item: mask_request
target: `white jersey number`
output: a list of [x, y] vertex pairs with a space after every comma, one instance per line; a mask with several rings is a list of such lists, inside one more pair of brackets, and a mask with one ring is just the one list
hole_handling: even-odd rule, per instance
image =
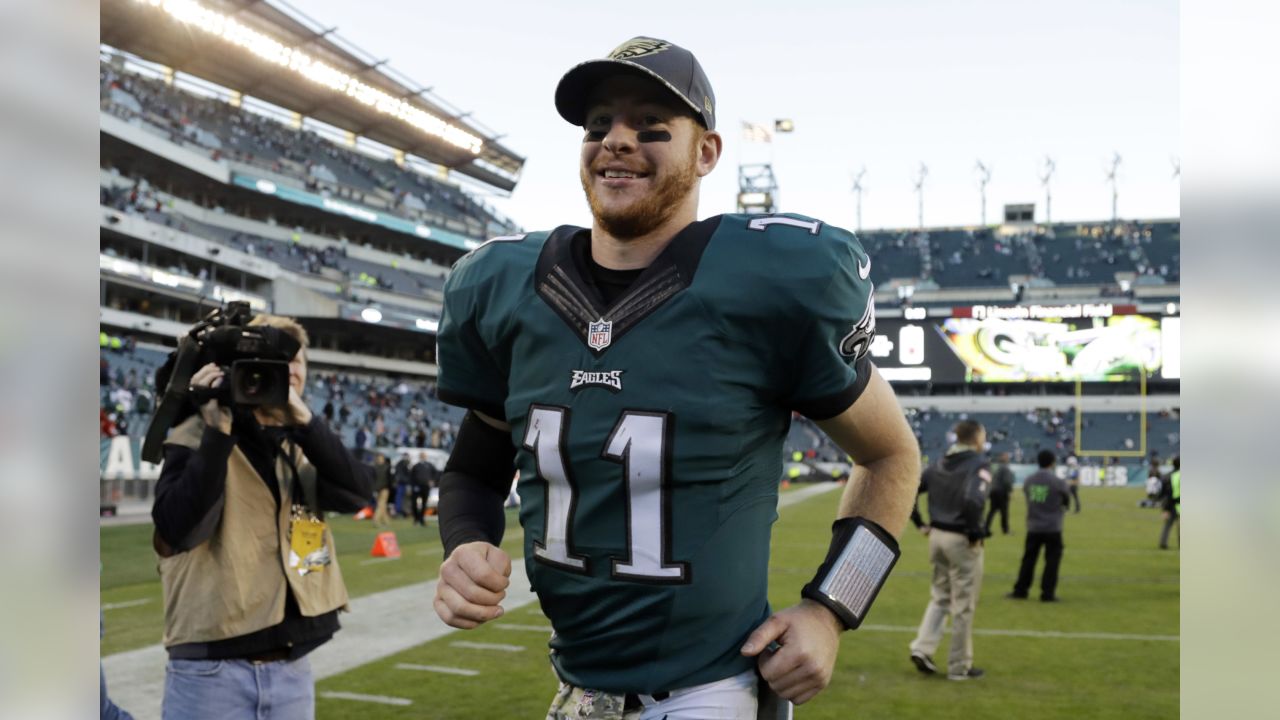
[[[669, 464], [666, 451], [669, 416], [664, 413], [624, 411], [610, 435], [601, 457], [622, 465], [627, 505], [627, 556], [611, 559], [611, 575], [616, 578], [649, 582], [676, 583], [688, 582], [688, 564], [669, 561], [669, 500], [666, 486]], [[586, 558], [572, 551], [572, 522], [577, 500], [577, 488], [565, 465], [565, 442], [569, 413], [566, 408], [534, 405], [531, 410], [523, 446], [535, 455], [539, 475], [547, 484], [544, 537], [542, 542], [534, 542], [535, 557], [544, 562], [571, 571], [586, 572]]]

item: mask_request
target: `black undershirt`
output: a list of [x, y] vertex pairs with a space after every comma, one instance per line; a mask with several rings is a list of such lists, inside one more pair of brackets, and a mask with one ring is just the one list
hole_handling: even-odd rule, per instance
[[590, 249], [590, 232], [585, 230], [572, 237], [572, 244], [575, 261], [582, 276], [589, 282], [606, 306], [612, 305], [614, 301], [628, 290], [635, 281], [643, 272], [645, 268], [626, 270], [616, 270], [603, 267], [593, 259]]

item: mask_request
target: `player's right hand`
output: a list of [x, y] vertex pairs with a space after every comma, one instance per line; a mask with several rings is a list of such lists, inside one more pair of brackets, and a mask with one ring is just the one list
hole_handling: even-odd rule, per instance
[[511, 559], [505, 551], [487, 542], [477, 541], [458, 546], [441, 566], [433, 607], [440, 618], [448, 625], [462, 629], [470, 629], [501, 616], [504, 611], [500, 604], [505, 597], [512, 568]]
[[[199, 410], [206, 426], [216, 428], [224, 434], [230, 434], [232, 423], [232, 415], [230, 409], [220, 405], [216, 399], [211, 399], [200, 406]], [[200, 388], [204, 387], [213, 388], [219, 387], [226, 380], [223, 370], [215, 364], [209, 363], [199, 369], [193, 374], [189, 383], [190, 388]]]

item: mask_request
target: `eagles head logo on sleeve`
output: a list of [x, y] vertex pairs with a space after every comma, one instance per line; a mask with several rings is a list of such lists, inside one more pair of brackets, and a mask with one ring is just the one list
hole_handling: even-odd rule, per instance
[[839, 352], [846, 357], [859, 359], [867, 353], [875, 336], [875, 321], [874, 298], [873, 293], [868, 299], [866, 307], [862, 316], [852, 329], [841, 341], [839, 345]]
[[657, 53], [669, 49], [670, 44], [664, 41], [648, 38], [636, 38], [617, 47], [608, 55], [609, 59], [617, 60], [626, 59]]

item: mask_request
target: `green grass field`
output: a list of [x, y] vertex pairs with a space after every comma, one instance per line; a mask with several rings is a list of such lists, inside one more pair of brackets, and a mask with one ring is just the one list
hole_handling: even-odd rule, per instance
[[[987, 670], [987, 678], [968, 684], [920, 676], [908, 660], [908, 646], [927, 601], [930, 575], [926, 538], [910, 531], [902, 541], [903, 556], [862, 629], [844, 636], [833, 685], [796, 712], [799, 718], [930, 718], [942, 713], [971, 717], [1052, 718], [1176, 718], [1179, 692], [1179, 560], [1177, 552], [1156, 550], [1160, 512], [1137, 507], [1141, 488], [1083, 489], [1084, 513], [1068, 515], [1058, 604], [1006, 600], [1021, 555], [1024, 524], [1022, 498], [1015, 493], [1011, 516], [1015, 536], [996, 536], [987, 542], [985, 579], [976, 618], [975, 664]], [[471, 720], [541, 717], [557, 685], [546, 660], [547, 622], [534, 604], [513, 610], [491, 626], [450, 635], [318, 682], [317, 716], [326, 720], [352, 718], [451, 718]], [[109, 654], [159, 642], [162, 610], [148, 526], [102, 528], [102, 602], [109, 607], [102, 653]], [[376, 531], [368, 524], [342, 519], [333, 523], [350, 592], [355, 597], [434, 578], [441, 557], [435, 527], [414, 528], [405, 521], [395, 527], [404, 556], [400, 561], [363, 564]], [[837, 495], [832, 492], [783, 509], [774, 533], [770, 596], [775, 608], [792, 604], [824, 553]], [[359, 693], [412, 700], [406, 707], [323, 697], [325, 692]], [[474, 669], [480, 673], [471, 677], [397, 668], [403, 664]], [[477, 650], [453, 645], [459, 641], [517, 646], [515, 651]], [[518, 529], [510, 516], [507, 549], [519, 555]], [[935, 657], [945, 659], [946, 643]]]

